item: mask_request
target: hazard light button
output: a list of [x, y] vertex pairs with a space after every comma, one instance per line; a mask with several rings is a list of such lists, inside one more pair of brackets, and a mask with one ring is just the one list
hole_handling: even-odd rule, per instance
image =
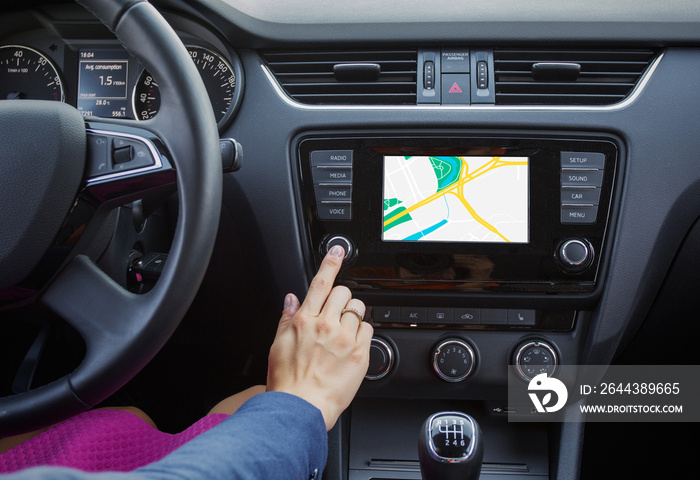
[[470, 74], [442, 74], [441, 80], [442, 94], [442, 104], [470, 104]]

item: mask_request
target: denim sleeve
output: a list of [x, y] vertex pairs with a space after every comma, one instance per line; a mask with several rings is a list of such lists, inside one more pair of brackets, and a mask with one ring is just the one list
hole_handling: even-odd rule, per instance
[[268, 392], [256, 396], [249, 400], [233, 415], [220, 424], [184, 445], [161, 460], [131, 472], [123, 473], [106, 472], [100, 473], [86, 473], [71, 469], [54, 467], [39, 467], [1, 477], [7, 480], [181, 480], [257, 479], [298, 480], [320, 479], [327, 457], [327, 436], [324, 419], [317, 408], [296, 396], [279, 392]]

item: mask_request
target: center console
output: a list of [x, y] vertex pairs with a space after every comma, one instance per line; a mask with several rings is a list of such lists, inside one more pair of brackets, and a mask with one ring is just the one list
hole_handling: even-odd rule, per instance
[[[538, 426], [511, 425], [507, 420], [508, 365], [515, 365], [524, 385], [538, 373], [555, 374], [559, 364], [578, 364], [590, 314], [601, 292], [623, 156], [623, 143], [614, 136], [582, 133], [440, 131], [441, 132], [323, 132], [302, 134], [293, 144], [299, 211], [310, 276], [331, 246], [339, 244], [348, 252], [338, 280], [368, 305], [366, 318], [375, 328], [369, 372], [352, 408], [349, 434], [342, 442], [350, 442], [349, 478], [419, 478], [414, 446], [390, 449], [381, 445], [363, 448], [410, 417], [415, 427], [429, 410], [462, 409], [484, 425], [485, 467], [495, 479], [502, 475], [547, 478], [548, 430]], [[535, 438], [526, 453], [494, 439], [527, 442]], [[365, 420], [377, 428], [352, 428]], [[508, 470], [517, 463], [520, 472]]]

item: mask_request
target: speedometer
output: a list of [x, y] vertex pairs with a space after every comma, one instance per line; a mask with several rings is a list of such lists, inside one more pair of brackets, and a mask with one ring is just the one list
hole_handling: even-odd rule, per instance
[[[220, 125], [229, 112], [236, 88], [236, 76], [231, 66], [220, 54], [201, 47], [189, 46], [187, 49], [201, 76], [212, 104], [216, 120]], [[133, 102], [134, 116], [139, 120], [144, 120], [152, 118], [156, 115], [160, 107], [160, 93], [156, 80], [145, 69], [140, 76], [134, 89]]]
[[64, 93], [62, 83], [57, 69], [47, 57], [32, 48], [16, 45], [0, 46], [0, 99], [30, 99], [64, 101]]

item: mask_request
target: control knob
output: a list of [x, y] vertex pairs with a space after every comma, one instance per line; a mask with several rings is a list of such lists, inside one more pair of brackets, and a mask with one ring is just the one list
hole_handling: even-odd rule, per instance
[[476, 358], [473, 348], [465, 341], [458, 339], [448, 339], [441, 342], [434, 348], [432, 361], [434, 369], [438, 376], [444, 380], [450, 382], [460, 382], [467, 378], [472, 372], [475, 366]]
[[369, 359], [369, 367], [365, 377], [366, 380], [378, 380], [386, 376], [391, 370], [393, 368], [395, 355], [392, 347], [383, 339], [375, 337], [371, 341]]
[[544, 373], [551, 377], [557, 369], [559, 363], [556, 351], [552, 345], [544, 341], [537, 339], [533, 339], [525, 342], [516, 348], [513, 358], [513, 363], [518, 373], [524, 380], [529, 381], [537, 375]]
[[345, 255], [343, 263], [346, 263], [353, 259], [356, 253], [353, 242], [345, 235], [328, 235], [321, 243], [321, 256], [324, 257], [333, 246], [339, 245], [345, 250]]
[[561, 242], [556, 252], [556, 256], [561, 265], [568, 271], [573, 272], [578, 272], [584, 270], [590, 266], [594, 257], [594, 251], [592, 245], [584, 239], [570, 238]]

